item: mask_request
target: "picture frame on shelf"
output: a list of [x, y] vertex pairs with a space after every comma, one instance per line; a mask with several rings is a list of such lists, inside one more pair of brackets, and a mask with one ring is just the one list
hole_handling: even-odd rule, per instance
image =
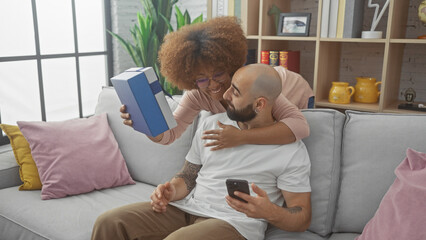
[[309, 36], [310, 21], [311, 19], [311, 13], [281, 13], [280, 15], [278, 28], [277, 33], [278, 36]]

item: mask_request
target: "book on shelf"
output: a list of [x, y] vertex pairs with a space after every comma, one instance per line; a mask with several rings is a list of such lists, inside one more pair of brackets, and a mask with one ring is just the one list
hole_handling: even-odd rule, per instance
[[226, 0], [228, 1], [228, 5], [227, 10], [228, 10], [227, 15], [230, 16], [234, 16], [235, 14], [234, 10], [235, 11], [234, 7], [235, 9], [235, 0]]
[[343, 38], [343, 32], [345, 17], [345, 10], [346, 0], [339, 0], [338, 13], [337, 21], [336, 38]]
[[248, 49], [248, 52], [245, 65], [256, 63], [257, 63], [257, 59], [256, 52], [257, 54], [257, 49]]
[[332, 0], [330, 3], [330, 12], [328, 33], [328, 37], [330, 38], [334, 38], [336, 37], [337, 29], [337, 24], [339, 8], [339, 0]]
[[242, 5], [244, 5], [244, 2], [247, 2], [247, 0], [208, 0], [207, 3], [209, 7], [210, 11], [209, 13], [208, 11], [208, 18], [212, 18], [220, 16], [235, 16], [241, 19], [242, 11]]
[[235, 16], [240, 19], [241, 19], [241, 0], [234, 0], [234, 16]]
[[343, 37], [346, 38], [359, 38], [361, 37], [363, 21], [364, 13], [364, 4], [365, 0], [346, 0], [345, 9], [345, 15], [343, 33]]
[[170, 129], [174, 128], [177, 124], [174, 118], [171, 110], [163, 92], [157, 76], [152, 67], [145, 68], [132, 68], [112, 78], [111, 81], [115, 89], [122, 104], [126, 105], [126, 109], [130, 116], [133, 123], [133, 128], [138, 131], [150, 136], [156, 136]]
[[247, 27], [248, 13], [247, 15], [248, 7], [248, 0], [207, 0], [208, 11], [207, 12], [207, 18], [209, 19], [214, 18], [220, 16], [235, 16], [241, 20], [241, 24], [244, 32], [247, 34]]
[[330, 1], [332, 0], [323, 0], [322, 3], [322, 8], [321, 27], [321, 37], [326, 38], [328, 37], [329, 27], [330, 9]]

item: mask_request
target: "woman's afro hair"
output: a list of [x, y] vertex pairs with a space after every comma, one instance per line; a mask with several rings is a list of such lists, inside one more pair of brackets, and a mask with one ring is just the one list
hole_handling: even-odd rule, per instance
[[179, 88], [188, 90], [196, 88], [195, 83], [194, 70], [204, 66], [203, 64], [208, 64], [214, 68], [228, 73], [232, 76], [236, 70], [243, 66], [246, 60], [247, 50], [247, 42], [239, 22], [236, 17], [218, 17], [205, 22], [185, 26], [177, 31], [167, 34], [161, 47], [158, 55], [161, 68], [161, 72], [166, 78], [166, 80]]

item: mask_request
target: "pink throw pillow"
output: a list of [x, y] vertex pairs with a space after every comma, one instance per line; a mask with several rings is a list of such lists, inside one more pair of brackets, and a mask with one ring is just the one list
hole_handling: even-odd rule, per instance
[[374, 216], [366, 225], [362, 233], [356, 240], [388, 240], [397, 239], [422, 240], [426, 239], [426, 230], [425, 226], [426, 222], [426, 154], [418, 152], [409, 148], [407, 151], [407, 156], [403, 162], [396, 168], [395, 173], [397, 177], [382, 200], [379, 207]]
[[135, 183], [130, 176], [124, 159], [113, 134], [108, 124], [107, 115], [103, 114], [85, 119], [76, 119], [59, 122], [27, 122], [19, 121], [18, 125], [22, 133], [29, 143], [31, 149], [31, 153], [36, 164], [42, 184], [41, 197], [44, 200], [64, 197], [68, 195], [74, 195], [89, 192], [96, 190]]

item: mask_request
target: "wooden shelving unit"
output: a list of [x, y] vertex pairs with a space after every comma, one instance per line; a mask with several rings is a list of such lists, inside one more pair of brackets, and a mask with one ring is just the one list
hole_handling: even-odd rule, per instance
[[[301, 50], [301, 74], [312, 85], [316, 98], [315, 107], [334, 108], [343, 110], [348, 109], [373, 112], [408, 113], [424, 114], [426, 112], [416, 111], [410, 111], [398, 109], [400, 90], [400, 81], [403, 64], [404, 50], [415, 48], [426, 49], [426, 40], [406, 38], [407, 20], [409, 16], [409, 2], [419, 0], [391, 0], [386, 19], [382, 18], [383, 39], [337, 38], [320, 38], [322, 0], [310, 1], [309, 6], [300, 6], [308, 1], [290, 0], [242, 0], [242, 10], [241, 19], [248, 41], [249, 48], [256, 48], [259, 63], [262, 50], [282, 49]], [[347, 104], [333, 104], [328, 102], [329, 90], [333, 81], [351, 81], [350, 85], [355, 86], [355, 77], [362, 76], [362, 70], [376, 77], [377, 81], [381, 81], [381, 94], [378, 103], [370, 104], [353, 103]], [[277, 36], [273, 17], [266, 14], [272, 5], [276, 5], [284, 12], [311, 12], [311, 18], [310, 33], [308, 37], [289, 37]], [[341, 67], [352, 67], [343, 65], [346, 59], [354, 53], [363, 56], [358, 60], [359, 64], [351, 75], [341, 73]], [[426, 50], [423, 54], [426, 62]], [[366, 64], [362, 65], [365, 60]]]

